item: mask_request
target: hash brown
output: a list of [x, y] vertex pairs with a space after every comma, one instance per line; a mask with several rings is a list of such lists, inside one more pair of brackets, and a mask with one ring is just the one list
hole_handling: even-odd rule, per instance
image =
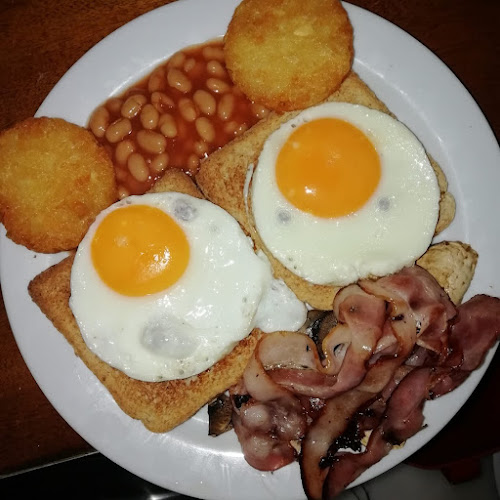
[[50, 253], [76, 248], [98, 213], [117, 200], [114, 167], [107, 153], [96, 141], [88, 130], [58, 118], [29, 118], [0, 133], [0, 221], [5, 225], [8, 237], [17, 243], [37, 252]]
[[234, 83], [251, 99], [277, 111], [301, 109], [321, 102], [338, 87], [351, 68], [353, 57], [353, 29], [347, 14], [339, 0], [317, 0], [313, 1], [293, 0], [243, 0], [236, 9], [226, 32], [224, 49], [227, 68]]

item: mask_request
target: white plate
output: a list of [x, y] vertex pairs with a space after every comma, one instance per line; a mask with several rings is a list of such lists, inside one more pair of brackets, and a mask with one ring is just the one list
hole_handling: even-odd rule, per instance
[[[259, 472], [249, 467], [244, 460], [233, 432], [217, 438], [208, 438], [206, 410], [202, 409], [197, 415], [170, 433], [154, 434], [121, 412], [109, 394], [77, 357], [61, 335], [31, 301], [26, 286], [35, 275], [60, 259], [62, 255], [37, 255], [7, 240], [3, 227], [0, 238], [2, 290], [11, 325], [22, 354], [37, 383], [57, 410], [80, 435], [99, 451], [126, 469], [151, 482], [186, 494], [207, 499], [304, 499], [297, 463], [272, 474]], [[428, 50], [400, 29], [367, 11], [346, 5], [355, 30], [356, 70], [389, 106], [393, 112], [419, 136], [428, 150], [442, 165], [458, 203], [456, 220], [440, 237], [468, 242], [480, 253], [479, 264], [467, 298], [478, 292], [500, 296], [500, 268], [495, 261], [500, 241], [498, 232], [490, 231], [491, 217], [499, 215], [500, 155], [496, 141], [485, 119], [471, 97], [454, 75]], [[162, 7], [131, 22], [113, 33], [93, 48], [70, 69], [45, 100], [36, 115], [58, 116], [82, 125], [86, 124], [90, 112], [110, 95], [120, 91], [149, 72], [153, 67], [179, 49], [223, 34], [238, 0], [187, 0]], [[394, 452], [366, 472], [355, 484], [373, 478], [402, 461], [432, 438], [454, 415], [474, 390], [492, 357], [490, 352], [486, 364], [453, 393], [425, 406], [427, 428], [408, 441], [404, 448]]]

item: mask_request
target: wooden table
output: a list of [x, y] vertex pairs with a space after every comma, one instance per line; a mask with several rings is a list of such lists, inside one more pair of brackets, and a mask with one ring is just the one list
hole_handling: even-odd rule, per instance
[[[112, 31], [134, 18], [167, 2], [159, 0], [111, 0], [96, 2], [81, 0], [3, 0], [0, 5], [0, 130], [34, 114], [46, 95], [69, 68], [89, 49]], [[500, 133], [500, 38], [499, 34], [500, 4], [497, 0], [422, 0], [416, 2], [404, 2], [400, 0], [355, 0], [351, 2], [382, 16], [410, 33], [433, 51], [455, 72], [477, 101], [498, 137]], [[39, 389], [27, 368], [18, 350], [1, 300], [0, 305], [0, 476], [91, 452], [92, 448], [61, 418]], [[497, 388], [500, 381], [500, 355], [498, 354], [478, 390], [461, 412], [443, 432], [409, 461], [424, 467], [441, 467], [455, 463], [469, 456], [479, 456], [500, 448], [500, 439], [496, 428], [500, 419]]]

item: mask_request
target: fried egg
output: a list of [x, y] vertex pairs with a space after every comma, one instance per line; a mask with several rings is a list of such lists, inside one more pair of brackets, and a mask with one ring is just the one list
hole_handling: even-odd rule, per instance
[[434, 233], [439, 213], [439, 190], [437, 180], [423, 146], [407, 127], [387, 114], [359, 105], [344, 103], [325, 103], [302, 112], [279, 128], [266, 140], [251, 178], [247, 202], [256, 230], [270, 253], [293, 273], [314, 284], [345, 285], [366, 277], [387, 275], [414, 263], [428, 248]]
[[227, 212], [210, 202], [179, 193], [159, 193], [129, 197], [111, 206], [98, 216], [78, 248], [72, 269], [70, 305], [86, 344], [99, 358], [133, 378], [146, 381], [161, 381], [188, 377], [206, 370], [226, 354], [256, 326], [265, 331], [284, 330], [297, 330], [305, 321], [307, 310], [284, 283], [274, 279], [268, 261], [255, 253], [251, 241]]

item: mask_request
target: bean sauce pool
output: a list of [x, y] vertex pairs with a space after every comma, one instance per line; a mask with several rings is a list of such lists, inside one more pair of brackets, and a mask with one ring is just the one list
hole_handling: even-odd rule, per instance
[[149, 75], [117, 97], [110, 98], [92, 113], [88, 126], [99, 142], [106, 148], [114, 163], [118, 190], [120, 199], [132, 194], [143, 194], [160, 178], [167, 168], [178, 168], [191, 175], [196, 174], [200, 160], [244, 132], [269, 112], [266, 108], [249, 100], [232, 82], [225, 66], [222, 39], [184, 49], [176, 53]]

